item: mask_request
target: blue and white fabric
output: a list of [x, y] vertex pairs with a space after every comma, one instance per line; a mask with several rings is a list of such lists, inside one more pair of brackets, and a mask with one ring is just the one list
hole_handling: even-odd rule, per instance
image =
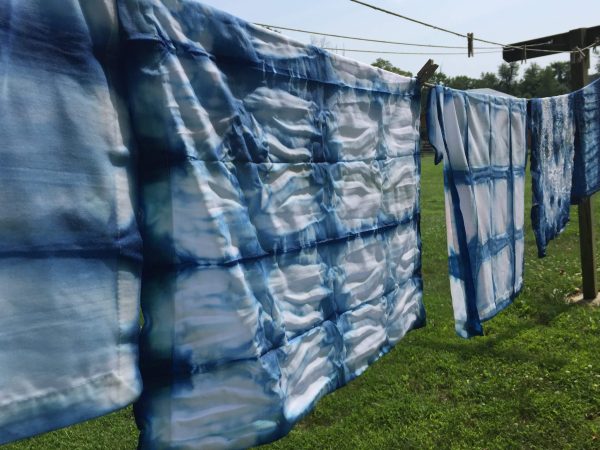
[[562, 232], [569, 221], [571, 194], [571, 188], [573, 180], [573, 168], [575, 132], [574, 117], [572, 103], [573, 97], [569, 95], [563, 95], [554, 97], [530, 100], [528, 124], [531, 135], [531, 158], [532, 192], [533, 196], [531, 216], [539, 257], [545, 256], [548, 243]]
[[131, 116], [140, 150], [140, 194], [145, 254], [142, 305], [145, 321], [141, 339], [144, 392], [135, 409], [141, 432], [141, 448], [243, 448], [279, 438], [323, 396], [357, 376], [412, 329], [424, 323], [420, 266], [419, 210], [419, 137], [420, 89], [416, 80], [390, 74], [294, 41], [192, 1], [126, 0], [119, 3], [128, 64]]
[[464, 338], [483, 334], [481, 322], [490, 319], [511, 303], [523, 286], [524, 248], [524, 179], [526, 160], [526, 100], [459, 91], [440, 86], [430, 89], [427, 110], [427, 124], [429, 140], [436, 150], [436, 162], [444, 161], [445, 206], [449, 261], [450, 285], [457, 333]]
[[141, 246], [130, 195], [130, 156], [126, 109], [121, 106], [118, 81], [114, 76], [113, 65], [116, 60], [118, 29], [115, 5], [111, 2], [64, 0], [27, 0], [0, 2], [0, 396], [0, 444], [107, 414], [136, 400], [142, 387], [137, 367]]
[[583, 88], [571, 94], [574, 111], [575, 129], [575, 147], [573, 180], [571, 196], [573, 204], [579, 203], [582, 199], [600, 191], [600, 78]]

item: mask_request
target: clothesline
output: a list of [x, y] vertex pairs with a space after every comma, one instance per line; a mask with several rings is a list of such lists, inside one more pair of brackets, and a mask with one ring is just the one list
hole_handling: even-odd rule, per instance
[[[418, 20], [365, 2], [358, 0], [348, 0], [350, 1], [375, 10], [406, 20], [437, 30], [460, 37], [469, 39], [468, 35], [454, 31]], [[523, 50], [528, 49], [551, 54], [563, 53], [564, 51], [533, 48], [528, 46], [517, 46], [504, 44], [493, 41], [475, 37], [471, 38], [476, 41], [511, 49]], [[596, 42], [582, 49], [571, 50], [570, 53], [579, 53], [580, 51], [584, 51], [600, 44], [599, 42]]]
[[[435, 44], [411, 43], [385, 40], [344, 35], [320, 32], [280, 26], [264, 24], [262, 23], [254, 23], [256, 25], [272, 29], [277, 29], [314, 35], [339, 38], [359, 41], [379, 43], [394, 45], [408, 46], [455, 49], [462, 49], [467, 50], [467, 46], [455, 46]], [[498, 47], [478, 47], [474, 50], [496, 49]]]
[[[465, 56], [467, 54], [464, 52], [404, 52], [382, 51], [373, 50], [353, 49], [338, 48], [326, 47], [322, 47], [323, 49], [331, 51], [335, 51], [365, 53], [383, 54], [406, 55], [461, 55]], [[501, 53], [503, 50], [496, 50], [492, 51], [481, 51], [477, 54]]]

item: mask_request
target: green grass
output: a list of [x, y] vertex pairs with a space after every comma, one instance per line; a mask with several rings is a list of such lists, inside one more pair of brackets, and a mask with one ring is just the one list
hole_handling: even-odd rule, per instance
[[[287, 437], [266, 447], [272, 449], [340, 449], [417, 448], [488, 449], [523, 448], [556, 449], [600, 449], [600, 309], [582, 305], [567, 305], [563, 299], [580, 285], [579, 246], [576, 208], [572, 208], [572, 221], [563, 235], [548, 246], [549, 257], [538, 259], [529, 221], [530, 191], [526, 194], [526, 267], [524, 291], [511, 307], [484, 325], [486, 337], [463, 340], [455, 336], [448, 282], [444, 204], [441, 167], [434, 167], [431, 156], [423, 159], [422, 194], [422, 222], [424, 297], [428, 318], [427, 328], [412, 332], [389, 353], [353, 382], [321, 400], [314, 411], [301, 421]], [[40, 449], [135, 449], [137, 435], [130, 408], [108, 416], [4, 447], [8, 450]], [[596, 220], [600, 223], [600, 205], [596, 205]]]

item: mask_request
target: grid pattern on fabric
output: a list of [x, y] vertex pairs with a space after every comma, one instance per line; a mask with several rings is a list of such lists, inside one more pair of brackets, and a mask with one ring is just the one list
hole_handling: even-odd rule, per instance
[[1, 146], [0, 179], [0, 434], [1, 444], [104, 415], [133, 402], [142, 390], [137, 365], [137, 348], [141, 267], [141, 244], [129, 190], [131, 171], [126, 109], [122, 107], [110, 61], [118, 33], [115, 6], [112, 1], [81, 2], [77, 1], [30, 0], [21, 2], [0, 2], [0, 140]]
[[571, 190], [573, 179], [573, 169], [575, 130], [572, 97], [568, 95], [530, 100], [529, 108], [528, 125], [531, 135], [531, 166], [533, 198], [531, 216], [539, 257], [545, 256], [548, 243], [562, 232], [569, 221]]
[[573, 182], [571, 195], [573, 204], [579, 203], [582, 199], [600, 191], [600, 78], [581, 89], [571, 94], [575, 121], [575, 148]]
[[481, 322], [491, 318], [513, 301], [521, 290], [523, 281], [524, 216], [524, 179], [526, 160], [525, 128], [526, 124], [526, 104], [524, 100], [465, 92], [438, 86], [430, 89], [427, 110], [427, 124], [429, 140], [436, 150], [436, 162], [444, 161], [444, 177], [450, 283], [457, 334], [466, 337], [483, 334]]
[[141, 201], [144, 217], [145, 271], [142, 298], [145, 320], [141, 346], [145, 390], [136, 408], [142, 448], [243, 448], [280, 437], [323, 396], [357, 376], [408, 332], [424, 323], [420, 266], [419, 208], [419, 136], [420, 90], [415, 80], [397, 76], [296, 42], [192, 1], [122, 0], [120, 5], [128, 56], [131, 114], [141, 153], [140, 167]]

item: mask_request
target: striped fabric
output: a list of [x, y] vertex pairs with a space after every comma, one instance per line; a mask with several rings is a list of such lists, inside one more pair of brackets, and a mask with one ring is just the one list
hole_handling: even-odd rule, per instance
[[569, 220], [571, 189], [573, 178], [573, 169], [575, 130], [573, 108], [573, 96], [564, 95], [555, 97], [531, 100], [528, 124], [531, 135], [531, 166], [533, 199], [531, 216], [539, 257], [545, 256], [548, 243], [563, 231]]
[[420, 267], [419, 209], [419, 136], [420, 90], [415, 80], [390, 74], [291, 40], [192, 1], [122, 0], [119, 13], [124, 26], [132, 119], [141, 153], [140, 175], [145, 263], [142, 300], [145, 322], [141, 340], [144, 392], [136, 407], [142, 448], [244, 448], [281, 437], [323, 396], [354, 378], [401, 339], [407, 331], [424, 324]]
[[575, 149], [573, 182], [571, 195], [573, 204], [579, 203], [581, 199], [600, 191], [600, 78], [572, 94], [575, 123]]
[[141, 259], [141, 244], [130, 197], [130, 153], [128, 143], [127, 110], [120, 105], [119, 84], [113, 73], [118, 32], [116, 9], [111, 1], [42, 0], [0, 1], [0, 405], [0, 444], [107, 414], [136, 400], [142, 387], [137, 367], [137, 348]]
[[436, 150], [436, 162], [444, 160], [444, 176], [450, 283], [457, 333], [464, 338], [483, 334], [481, 322], [491, 318], [512, 302], [522, 288], [524, 260], [524, 177], [526, 161], [526, 100], [457, 91], [437, 85], [430, 90], [427, 109], [427, 124], [429, 140]]

